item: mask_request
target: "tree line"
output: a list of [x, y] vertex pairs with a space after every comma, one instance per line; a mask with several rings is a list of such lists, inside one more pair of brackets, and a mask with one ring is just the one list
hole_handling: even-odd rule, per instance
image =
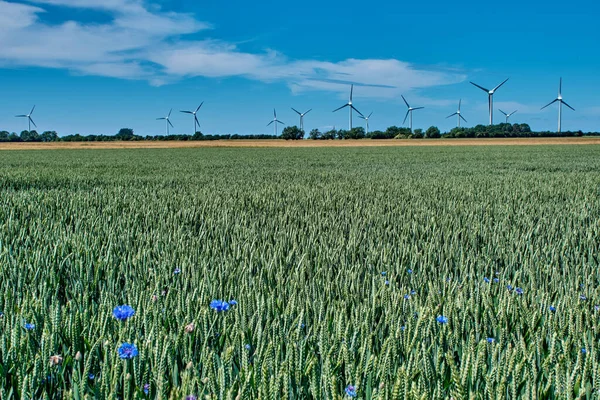
[[466, 138], [539, 137], [569, 137], [589, 135], [600, 135], [599, 132], [568, 131], [559, 133], [547, 131], [533, 132], [528, 124], [517, 124], [503, 123], [495, 125], [479, 125], [467, 128], [455, 128], [443, 134], [437, 127], [432, 126], [425, 130], [416, 128], [412, 134], [409, 128], [390, 126], [385, 131], [375, 130], [367, 133], [363, 127], [356, 127], [351, 130], [337, 130], [333, 129], [322, 132], [315, 128], [307, 134], [296, 126], [285, 127], [280, 136], [265, 134], [246, 135], [232, 134], [204, 134], [198, 131], [193, 135], [182, 134], [141, 136], [134, 133], [133, 129], [123, 127], [116, 135], [83, 135], [79, 134], [60, 136], [54, 131], [46, 131], [40, 134], [36, 130], [28, 131], [24, 130], [19, 134], [0, 130], [0, 142], [55, 142], [59, 141], [68, 142], [123, 141], [192, 141], [215, 140], [265, 140], [274, 139], [297, 140], [305, 139], [316, 140], [374, 139], [407, 139]]

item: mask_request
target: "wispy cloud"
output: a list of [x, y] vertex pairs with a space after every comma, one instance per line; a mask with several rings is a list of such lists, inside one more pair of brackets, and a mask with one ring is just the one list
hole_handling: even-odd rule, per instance
[[[266, 50], [261, 53], [244, 52], [234, 44], [208, 37], [203, 40], [186, 40], [186, 35], [210, 30], [212, 25], [200, 21], [188, 14], [163, 11], [159, 6], [139, 0], [29, 0], [38, 6], [0, 0], [0, 65], [32, 66], [67, 69], [74, 73], [104, 76], [126, 79], [143, 79], [155, 84], [165, 84], [182, 78], [198, 76], [220, 78], [239, 76], [264, 82], [285, 82], [294, 93], [315, 90], [346, 93], [348, 83], [358, 84], [357, 97], [385, 98], [396, 97], [401, 93], [418, 89], [462, 82], [467, 76], [457, 69], [437, 67], [420, 67], [395, 59], [349, 59], [338, 62], [310, 60], [293, 60], [276, 51]], [[80, 21], [67, 21], [61, 24], [47, 24], [43, 20], [47, 5], [98, 10], [110, 13], [112, 19], [107, 23], [84, 23]]]

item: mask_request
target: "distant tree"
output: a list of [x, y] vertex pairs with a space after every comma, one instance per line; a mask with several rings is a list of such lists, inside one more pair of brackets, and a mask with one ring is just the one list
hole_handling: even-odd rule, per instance
[[324, 140], [334, 140], [337, 136], [337, 131], [334, 129], [332, 129], [328, 131], [323, 133], [322, 134], [321, 138]]
[[425, 133], [425, 137], [430, 138], [440, 138], [441, 136], [440, 129], [435, 126], [430, 126]]
[[121, 140], [125, 141], [132, 140], [134, 137], [134, 133], [133, 129], [129, 128], [121, 128], [115, 137], [116, 137], [117, 140]]
[[40, 141], [40, 135], [35, 130], [29, 131], [23, 130], [20, 135], [21, 141], [26, 142], [35, 142]]
[[424, 137], [423, 130], [421, 129], [415, 129], [413, 133], [410, 136], [410, 138], [415, 139], [421, 139]]
[[0, 142], [5, 142], [9, 141], [9, 139], [10, 133], [7, 131], [0, 131]]
[[287, 140], [300, 140], [304, 138], [304, 131], [300, 130], [297, 126], [288, 126], [282, 131], [281, 138]]
[[314, 128], [316, 129], [312, 129], [309, 134], [309, 138], [313, 140], [317, 140], [321, 139], [322, 134], [321, 133], [318, 129]]
[[347, 131], [346, 130], [344, 139], [361, 139], [365, 138], [365, 129], [362, 127], [355, 127], [351, 129], [353, 130]]
[[50, 142], [57, 141], [58, 139], [58, 134], [54, 131], [45, 131], [40, 136], [40, 140], [43, 142]]

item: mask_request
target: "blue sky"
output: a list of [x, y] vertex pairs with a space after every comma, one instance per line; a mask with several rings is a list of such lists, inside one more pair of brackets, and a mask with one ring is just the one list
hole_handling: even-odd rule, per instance
[[[553, 106], [541, 112], [539, 108], [556, 98], [559, 77], [564, 77], [563, 96], [577, 111], [564, 110], [563, 130], [600, 130], [600, 99], [596, 92], [600, 84], [600, 55], [597, 50], [600, 33], [597, 17], [600, 5], [594, 1], [499, 2], [465, 1], [454, 3], [444, 1], [412, 2], [307, 1], [296, 3], [277, 2], [162, 0], [0, 0], [0, 129], [19, 132], [26, 128], [26, 120], [13, 117], [38, 105], [33, 115], [39, 131], [55, 130], [61, 134], [114, 134], [122, 127], [132, 127], [137, 134], [164, 134], [164, 123], [156, 120], [173, 108], [173, 133], [192, 133], [192, 118], [179, 112], [206, 102], [199, 115], [203, 133], [273, 133], [266, 125], [272, 119], [272, 108], [277, 108], [279, 119], [288, 124], [298, 124], [298, 117], [290, 108], [314, 110], [306, 116], [305, 129], [348, 128], [348, 112], [330, 112], [347, 101], [350, 83], [355, 83], [354, 104], [365, 114], [373, 112], [370, 130], [401, 124], [407, 109], [399, 95], [403, 94], [413, 106], [427, 107], [414, 113], [414, 128], [435, 125], [444, 131], [454, 127], [456, 120], [446, 118], [463, 98], [462, 112], [469, 126], [487, 122], [487, 95], [469, 84], [470, 80], [490, 88], [511, 77], [495, 96], [495, 122], [502, 120], [498, 107], [508, 112], [519, 109], [510, 122], [528, 122], [534, 130], [556, 130], [557, 108]], [[363, 123], [355, 117], [355, 125]]]

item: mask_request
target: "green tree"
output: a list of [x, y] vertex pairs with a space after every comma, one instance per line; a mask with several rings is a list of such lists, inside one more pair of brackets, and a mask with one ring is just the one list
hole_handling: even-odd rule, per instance
[[35, 130], [29, 131], [23, 130], [20, 135], [21, 141], [26, 142], [35, 142], [40, 141], [40, 135]]
[[441, 137], [441, 133], [439, 129], [435, 126], [432, 126], [428, 128], [425, 134], [425, 137], [430, 138], [439, 138]]
[[135, 137], [133, 129], [129, 128], [121, 128], [117, 134], [116, 137], [117, 140], [121, 140], [126, 141], [131, 140]]
[[304, 138], [304, 131], [300, 130], [297, 126], [288, 126], [282, 131], [281, 138], [287, 140], [300, 140]]
[[40, 136], [40, 140], [43, 142], [49, 142], [58, 141], [58, 136], [57, 132], [53, 131], [45, 131]]
[[309, 134], [309, 138], [313, 140], [317, 140], [321, 139], [322, 134], [321, 133], [318, 129], [314, 128], [316, 129], [312, 129]]

